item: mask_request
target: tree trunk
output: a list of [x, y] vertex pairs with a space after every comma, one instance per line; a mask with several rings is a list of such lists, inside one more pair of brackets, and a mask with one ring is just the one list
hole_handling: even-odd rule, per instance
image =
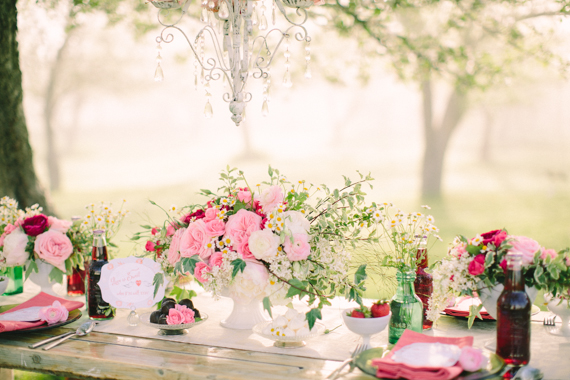
[[16, 199], [22, 208], [38, 203], [48, 212], [46, 201], [43, 191], [39, 185], [33, 166], [33, 153], [29, 143], [28, 134], [22, 103], [23, 98], [22, 77], [19, 62], [19, 54], [17, 38], [17, 0], [1, 0], [0, 5], [0, 141], [0, 196], [9, 196]]
[[487, 164], [491, 162], [491, 139], [494, 122], [494, 118], [492, 112], [488, 107], [484, 106], [483, 109], [485, 117], [485, 122], [481, 147], [480, 154], [480, 159], [483, 163]]
[[52, 123], [53, 119], [53, 115], [56, 110], [59, 99], [57, 92], [57, 86], [62, 65], [64, 61], [65, 52], [71, 37], [75, 29], [72, 23], [74, 17], [73, 4], [72, 8], [68, 14], [67, 20], [65, 28], [66, 32], [64, 41], [58, 51], [54, 62], [51, 68], [46, 93], [44, 105], [44, 120], [46, 136], [47, 165], [48, 171], [50, 190], [55, 191], [59, 190], [61, 181], [59, 156]]
[[433, 120], [433, 108], [432, 99], [433, 95], [430, 80], [427, 80], [422, 83], [423, 107], [424, 131], [424, 139], [425, 143], [423, 160], [421, 193], [422, 199], [440, 199], [442, 194], [441, 191], [443, 175], [443, 168], [445, 156], [449, 140], [458, 125], [466, 110], [466, 95], [457, 89], [453, 91], [449, 98], [444, 116], [440, 124], [436, 126]]

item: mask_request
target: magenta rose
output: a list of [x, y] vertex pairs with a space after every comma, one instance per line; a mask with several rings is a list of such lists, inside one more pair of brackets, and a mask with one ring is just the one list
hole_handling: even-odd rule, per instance
[[198, 262], [195, 267], [194, 276], [199, 282], [204, 283], [209, 281], [203, 276], [207, 273], [209, 273], [211, 268], [206, 264], [203, 262]]
[[155, 247], [156, 245], [155, 243], [151, 241], [147, 241], [145, 245], [145, 250], [151, 252], [155, 251]]
[[524, 236], [508, 236], [512, 239], [509, 244], [513, 247], [508, 252], [518, 252], [522, 254], [522, 262], [523, 266], [527, 266], [533, 263], [535, 253], [541, 250], [541, 246], [534, 240]]
[[185, 216], [180, 220], [184, 222], [184, 223], [188, 224], [193, 220], [191, 219], [197, 220], [201, 219], [205, 217], [205, 213], [204, 210], [200, 209], [199, 209], [191, 213], [190, 213]]
[[503, 259], [499, 265], [503, 270], [504, 273], [506, 273], [507, 269], [507, 260], [505, 259]]
[[151, 233], [153, 236], [157, 234], [158, 233], [158, 229], [155, 227], [154, 226], [151, 230]]
[[52, 305], [40, 309], [39, 316], [41, 321], [46, 321], [49, 325], [54, 324], [60, 322], [66, 321], [68, 317], [68, 311], [60, 302], [56, 300]]
[[220, 210], [215, 208], [208, 208], [205, 212], [204, 222], [206, 222], [206, 223], [211, 221], [217, 219], [218, 213], [219, 215]]
[[215, 252], [210, 256], [209, 261], [210, 266], [214, 266], [219, 267], [222, 265], [222, 259], [223, 257], [221, 252]]
[[287, 256], [290, 261], [294, 261], [305, 260], [309, 256], [310, 252], [310, 245], [308, 241], [308, 235], [306, 234], [298, 233], [293, 235], [293, 243], [290, 238], [286, 236], [284, 244], [284, 249], [287, 254]]
[[24, 230], [28, 236], [33, 236], [33, 237], [37, 236], [46, 231], [48, 224], [48, 218], [42, 214], [38, 214], [40, 215], [33, 216], [25, 219], [21, 225]]
[[485, 270], [485, 255], [483, 254], [479, 254], [471, 261], [468, 267], [468, 271], [471, 275], [475, 276], [483, 274]]
[[195, 314], [193, 310], [188, 308], [187, 306], [183, 305], [176, 304], [175, 307], [176, 310], [179, 311], [183, 318], [183, 323], [187, 324], [188, 323], [194, 323], [195, 321]]
[[34, 251], [38, 254], [39, 258], [58, 268], [63, 272], [66, 272], [65, 261], [73, 252], [73, 246], [69, 238], [63, 233], [56, 231], [47, 231], [37, 236], [34, 246]]
[[487, 359], [480, 349], [478, 349], [471, 347], [467, 346], [463, 348], [458, 362], [462, 368], [466, 371], [474, 372], [479, 370], [487, 365]]
[[221, 220], [217, 218], [213, 220], [205, 223], [205, 227], [207, 234], [211, 237], [218, 237], [224, 235], [225, 231], [225, 223]]
[[232, 241], [233, 246], [237, 248], [242, 246], [243, 242], [247, 242], [252, 232], [259, 230], [262, 218], [255, 213], [241, 208], [237, 213], [229, 217], [225, 227], [226, 229], [225, 238], [229, 237]]
[[168, 325], [176, 325], [184, 323], [184, 317], [182, 313], [178, 310], [175, 308], [177, 307], [169, 309], [169, 312], [166, 318], [166, 321]]
[[201, 219], [190, 223], [190, 224], [182, 236], [180, 242], [180, 253], [182, 257], [190, 257], [194, 255], [199, 255], [201, 259], [206, 259], [211, 255], [213, 250], [205, 246], [211, 241], [211, 237], [208, 235], [204, 221]]
[[168, 250], [168, 256], [167, 258], [170, 264], [173, 266], [179, 261], [181, 256], [179, 251], [181, 238], [184, 233], [187, 230], [184, 228], [176, 231], [172, 239], [170, 246]]

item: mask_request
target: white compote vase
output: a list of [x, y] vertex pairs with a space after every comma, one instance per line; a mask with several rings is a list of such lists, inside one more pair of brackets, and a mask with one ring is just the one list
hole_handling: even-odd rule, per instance
[[242, 297], [236, 295], [226, 289], [222, 295], [232, 299], [233, 303], [233, 307], [229, 316], [220, 322], [221, 326], [231, 329], [242, 330], [250, 330], [257, 324], [261, 322], [268, 321], [269, 319], [262, 308], [262, 298], [258, 297], [253, 297], [249, 299], [245, 299]]
[[[477, 291], [480, 299], [483, 306], [486, 310], [488, 314], [496, 320], [497, 318], [497, 303], [498, 299], [502, 292], [504, 288], [503, 284], [498, 284], [490, 288], [486, 287], [484, 284], [480, 283]], [[534, 303], [538, 292], [537, 288], [525, 286], [525, 290], [531, 301], [531, 303]], [[496, 349], [497, 342], [496, 337], [485, 341], [484, 347], [494, 352]]]
[[570, 309], [568, 300], [562, 300], [557, 297], [553, 297], [552, 294], [545, 294], [544, 297], [547, 304], [548, 310], [555, 314], [561, 321], [561, 326], [559, 327], [557, 326], [548, 330], [550, 334], [569, 337], [570, 335], [570, 329], [569, 325], [570, 319]]
[[[42, 260], [34, 260], [38, 268], [38, 272], [32, 271], [27, 280], [39, 286], [42, 292], [55, 296], [60, 296], [64, 295], [65, 291], [65, 286], [59, 283], [55, 282], [50, 282], [49, 276], [51, 271], [54, 267], [50, 264]], [[65, 279], [62, 283], [66, 283]]]

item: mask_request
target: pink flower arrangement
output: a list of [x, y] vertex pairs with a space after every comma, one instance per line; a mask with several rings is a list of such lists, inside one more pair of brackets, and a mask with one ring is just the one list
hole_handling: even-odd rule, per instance
[[45, 321], [49, 324], [48, 325], [54, 324], [59, 322], [63, 322], [67, 320], [69, 312], [60, 302], [56, 300], [52, 305], [42, 308], [39, 313], [40, 320]]
[[199, 219], [194, 222], [190, 223], [180, 240], [180, 253], [182, 257], [190, 257], [195, 255], [199, 255], [201, 259], [207, 259], [213, 252], [212, 248], [207, 247], [207, 243], [211, 241], [211, 239], [206, 230], [206, 226], [203, 220]]
[[65, 261], [73, 252], [73, 246], [69, 238], [64, 234], [60, 232], [51, 230], [41, 234], [36, 238], [34, 246], [34, 252], [38, 254], [39, 258], [58, 268], [63, 272], [66, 272]]

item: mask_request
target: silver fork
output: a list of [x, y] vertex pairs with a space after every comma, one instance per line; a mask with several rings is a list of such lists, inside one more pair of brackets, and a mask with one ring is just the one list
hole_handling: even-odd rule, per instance
[[548, 326], [555, 326], [555, 320], [557, 316], [554, 313], [553, 315], [545, 317], [543, 321], [543, 325]]
[[352, 353], [350, 358], [341, 363], [341, 365], [330, 374], [327, 378], [328, 379], [334, 380], [338, 378], [342, 369], [354, 360], [354, 358], [364, 351], [365, 347], [365, 345], [363, 344], [359, 344]]

